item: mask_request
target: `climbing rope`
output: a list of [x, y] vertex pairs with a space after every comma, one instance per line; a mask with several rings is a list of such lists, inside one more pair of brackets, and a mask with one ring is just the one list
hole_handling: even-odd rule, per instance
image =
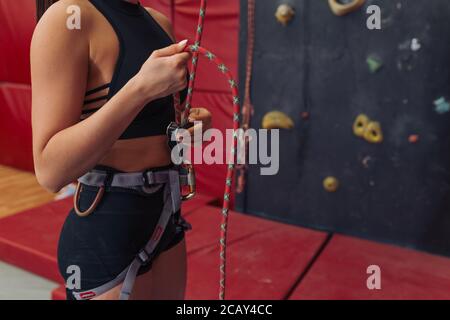
[[[245, 84], [244, 101], [242, 109], [242, 127], [244, 130], [248, 130], [250, 126], [251, 117], [254, 111], [254, 107], [251, 100], [251, 84], [253, 69], [253, 60], [255, 41], [255, 0], [248, 0], [247, 13], [247, 41], [246, 64], [246, 75]], [[246, 181], [247, 161], [243, 164], [239, 164], [237, 167], [239, 174], [237, 181], [237, 185], [236, 192], [241, 194], [244, 190]], [[249, 141], [248, 137], [244, 136], [245, 156], [248, 157]]]
[[201, 3], [198, 23], [194, 45], [190, 45], [184, 50], [192, 53], [192, 64], [190, 70], [190, 76], [187, 95], [184, 108], [180, 104], [180, 98], [178, 94], [174, 97], [175, 110], [177, 111], [177, 120], [183, 127], [187, 122], [188, 116], [190, 111], [199, 57], [199, 54], [203, 56], [209, 61], [216, 64], [219, 71], [226, 77], [229, 84], [232, 96], [233, 106], [233, 142], [231, 150], [231, 160], [227, 167], [227, 172], [226, 177], [222, 211], [221, 209], [222, 218], [220, 226], [220, 238], [219, 242], [220, 248], [220, 266], [219, 299], [224, 301], [225, 297], [226, 265], [226, 247], [228, 218], [234, 171], [236, 161], [236, 154], [238, 139], [238, 130], [240, 126], [239, 117], [240, 119], [240, 109], [239, 96], [237, 84], [229, 70], [223, 62], [215, 55], [201, 46], [201, 42], [203, 31], [204, 20], [206, 13], [207, 0], [202, 0]]

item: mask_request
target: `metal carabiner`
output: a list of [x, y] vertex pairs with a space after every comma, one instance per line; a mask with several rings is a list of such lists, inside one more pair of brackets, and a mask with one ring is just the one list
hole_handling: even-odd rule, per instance
[[182, 201], [186, 201], [191, 199], [195, 196], [196, 192], [196, 185], [195, 172], [194, 168], [192, 164], [183, 164], [182, 167], [184, 167], [187, 171], [187, 183], [189, 190], [190, 191], [186, 194], [181, 194]]
[[105, 188], [104, 186], [99, 187], [99, 189], [93, 202], [90, 207], [86, 210], [82, 211], [78, 208], [78, 204], [81, 190], [81, 184], [82, 183], [78, 182], [75, 194], [74, 195], [74, 200], [73, 207], [74, 205], [74, 210], [78, 216], [82, 217], [86, 217], [90, 215], [96, 208], [100, 202], [104, 194]]

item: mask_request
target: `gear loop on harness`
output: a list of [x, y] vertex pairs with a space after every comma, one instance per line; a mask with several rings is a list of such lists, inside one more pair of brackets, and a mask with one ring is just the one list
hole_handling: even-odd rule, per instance
[[98, 187], [98, 190], [94, 199], [92, 203], [89, 208], [84, 211], [82, 211], [79, 207], [79, 201], [82, 187], [82, 183], [77, 181], [77, 185], [75, 193], [73, 199], [73, 205], [75, 213], [80, 217], [86, 217], [90, 215], [97, 207], [103, 197], [105, 191], [105, 187], [103, 186]]

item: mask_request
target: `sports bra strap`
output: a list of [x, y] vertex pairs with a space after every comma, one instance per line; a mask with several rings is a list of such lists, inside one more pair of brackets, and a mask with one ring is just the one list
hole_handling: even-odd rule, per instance
[[83, 101], [85, 105], [88, 104], [94, 103], [102, 100], [106, 100], [108, 99], [108, 95], [103, 95], [105, 96], [101, 96], [93, 99]]
[[111, 83], [107, 83], [107, 84], [102, 85], [96, 88], [90, 90], [86, 92], [85, 96], [89, 96], [96, 93], [101, 91], [105, 89], [110, 87]]

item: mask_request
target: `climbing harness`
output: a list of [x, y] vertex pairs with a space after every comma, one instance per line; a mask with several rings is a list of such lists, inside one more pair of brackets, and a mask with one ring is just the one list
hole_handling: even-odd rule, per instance
[[[186, 163], [176, 169], [161, 171], [146, 171], [142, 173], [115, 173], [111, 175], [100, 171], [92, 170], [78, 179], [78, 184], [74, 199], [74, 210], [80, 217], [86, 217], [94, 211], [104, 194], [106, 186], [115, 187], [135, 188], [140, 186], [146, 188], [156, 184], [164, 184], [164, 207], [157, 225], [149, 242], [136, 256], [129, 266], [124, 270], [113, 280], [97, 288], [82, 292], [74, 292], [75, 299], [89, 299], [99, 295], [113, 288], [123, 282], [120, 296], [121, 300], [129, 298], [136, 277], [140, 267], [149, 263], [153, 256], [156, 247], [171, 215], [180, 209], [181, 200], [190, 200], [195, 194], [195, 173], [192, 164]], [[176, 111], [176, 123], [171, 123], [167, 129], [167, 134], [171, 136], [173, 132], [188, 125], [188, 117], [191, 105], [199, 56], [200, 54], [217, 65], [218, 70], [227, 78], [232, 93], [233, 111], [233, 142], [231, 152], [232, 158], [227, 168], [222, 210], [221, 209], [222, 219], [220, 226], [220, 268], [219, 299], [223, 300], [225, 296], [226, 266], [226, 249], [228, 218], [236, 156], [238, 133], [240, 125], [240, 107], [237, 83], [224, 63], [212, 53], [201, 46], [201, 41], [207, 1], [202, 0], [201, 4], [195, 41], [193, 45], [188, 45], [185, 50], [193, 55], [186, 101], [185, 106], [181, 106], [179, 93], [174, 95], [174, 107]], [[83, 184], [98, 187], [98, 192], [91, 206], [86, 211], [81, 211], [78, 206], [78, 202], [81, 190]], [[187, 194], [181, 194], [181, 188], [185, 184], [189, 189]]]
[[[130, 264], [117, 277], [103, 285], [96, 288], [85, 291], [77, 292], [73, 292], [74, 297], [78, 300], [90, 299], [100, 295], [112, 289], [123, 282], [119, 299], [122, 300], [127, 300], [131, 294], [134, 283], [140, 268], [151, 262], [155, 254], [155, 250], [168, 223], [170, 218], [180, 210], [182, 196], [180, 194], [181, 186], [189, 184], [189, 175], [180, 168], [176, 167], [172, 169], [160, 171], [149, 171], [130, 173], [110, 173], [93, 169], [78, 179], [79, 185], [85, 185], [97, 187], [104, 192], [105, 188], [110, 187], [116, 187], [134, 189], [141, 187], [143, 191], [149, 194], [156, 192], [160, 185], [164, 185], [164, 206], [160, 217], [150, 239], [143, 249], [138, 253]], [[181, 216], [178, 224], [184, 224]], [[76, 202], [75, 208], [79, 207]], [[189, 229], [190, 225], [185, 227]]]

